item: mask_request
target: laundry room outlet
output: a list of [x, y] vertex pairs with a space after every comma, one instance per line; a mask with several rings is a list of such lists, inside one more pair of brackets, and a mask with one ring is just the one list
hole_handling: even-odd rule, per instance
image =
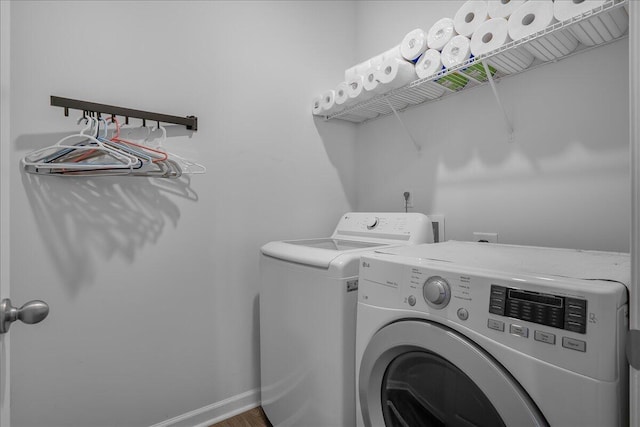
[[404, 189], [402, 195], [402, 199], [403, 207], [408, 208], [413, 208], [414, 206], [414, 194], [413, 190], [408, 189]]
[[477, 232], [473, 232], [473, 241], [477, 242], [492, 243], [497, 243], [498, 241], [498, 233]]

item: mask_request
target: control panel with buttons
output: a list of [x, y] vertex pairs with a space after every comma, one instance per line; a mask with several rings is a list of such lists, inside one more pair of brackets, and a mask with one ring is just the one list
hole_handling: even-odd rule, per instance
[[489, 305], [489, 313], [535, 323], [582, 334], [586, 334], [587, 313], [587, 301], [585, 300], [511, 288], [495, 285], [491, 285]]

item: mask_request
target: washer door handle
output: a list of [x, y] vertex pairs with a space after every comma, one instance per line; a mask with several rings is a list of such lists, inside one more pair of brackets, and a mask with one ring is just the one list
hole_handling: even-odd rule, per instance
[[39, 323], [47, 317], [49, 313], [49, 305], [43, 301], [37, 300], [29, 301], [19, 308], [12, 306], [10, 299], [3, 299], [0, 305], [0, 335], [8, 332], [10, 326], [14, 321], [19, 320], [27, 324], [32, 324]]

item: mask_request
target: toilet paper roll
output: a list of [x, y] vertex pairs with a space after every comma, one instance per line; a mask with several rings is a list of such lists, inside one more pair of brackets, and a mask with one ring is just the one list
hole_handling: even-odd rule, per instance
[[347, 93], [350, 101], [348, 103], [353, 104], [369, 99], [372, 95], [364, 90], [364, 77], [361, 75], [347, 81]]
[[451, 68], [464, 62], [469, 59], [471, 55], [470, 44], [470, 40], [466, 37], [462, 35], [458, 35], [454, 37], [446, 44], [441, 53], [441, 59], [442, 63], [445, 68]]
[[322, 96], [321, 104], [322, 114], [327, 115], [335, 113], [341, 109], [335, 104], [335, 90], [329, 90], [324, 92]]
[[400, 45], [400, 52], [403, 58], [409, 61], [416, 62], [420, 56], [427, 50], [427, 35], [425, 31], [418, 28], [405, 35]]
[[[444, 66], [448, 69], [454, 67], [463, 63], [472, 57], [470, 46], [470, 39], [461, 35], [456, 36], [446, 45], [441, 54], [441, 59]], [[482, 82], [487, 81], [488, 79], [484, 66], [480, 63], [470, 63], [469, 65], [457, 71], [477, 81]], [[493, 76], [497, 70], [493, 67], [489, 65], [489, 70]]]
[[[425, 95], [431, 99], [435, 99], [443, 94], [445, 90], [441, 87], [446, 87], [454, 91], [464, 88], [467, 84], [469, 79], [457, 73], [451, 73], [443, 77], [435, 80], [432, 84], [416, 86], [416, 91], [424, 87], [427, 89]], [[416, 73], [420, 79], [430, 77], [444, 69], [441, 60], [441, 53], [435, 49], [428, 49], [420, 58], [415, 65]]]
[[442, 70], [443, 66], [441, 60], [441, 55], [439, 51], [435, 49], [428, 49], [421, 56], [415, 66], [416, 73], [419, 78], [424, 78], [429, 77], [437, 73]]
[[322, 115], [322, 98], [321, 96], [317, 96], [313, 98], [312, 103], [312, 114], [315, 115]]
[[[499, 48], [512, 40], [508, 34], [508, 23], [506, 19], [502, 18], [492, 18], [481, 25], [474, 33], [471, 39], [470, 45], [471, 53], [476, 57], [490, 52]], [[493, 66], [498, 70], [506, 74], [519, 72], [530, 66], [534, 59], [534, 56], [523, 48], [511, 48], [509, 51], [494, 55], [487, 59], [487, 63]]]
[[511, 14], [520, 6], [526, 1], [524, 0], [490, 0], [487, 5], [488, 7], [488, 14], [490, 18], [503, 18], [508, 19]]
[[358, 75], [362, 75], [370, 68], [371, 64], [369, 59], [364, 61], [345, 70], [345, 82], [353, 78]]
[[[575, 24], [568, 29], [584, 45], [591, 46], [609, 41], [621, 36], [628, 30], [628, 14], [626, 10], [622, 8], [616, 8], [584, 21]], [[580, 15], [604, 4], [606, 0], [587, 0], [577, 3], [571, 0], [556, 0], [554, 3], [554, 16], [559, 21], [564, 21]]]
[[460, 35], [467, 37], [471, 37], [473, 33], [482, 23], [488, 19], [488, 6], [486, 1], [473, 0], [469, 0], [460, 7], [453, 18], [455, 31]]
[[382, 92], [382, 86], [380, 86], [380, 82], [378, 80], [378, 72], [380, 68], [379, 66], [369, 68], [363, 77], [363, 88], [365, 92], [365, 96], [369, 98], [373, 97]]
[[453, 19], [449, 18], [442, 18], [433, 25], [429, 30], [427, 34], [427, 44], [428, 48], [441, 51], [444, 47], [457, 33], [455, 32]]
[[377, 78], [382, 86], [383, 93], [403, 86], [404, 86], [418, 78], [415, 69], [414, 64], [402, 59], [391, 57], [383, 62], [382, 67], [378, 71]]
[[349, 101], [347, 82], [342, 82], [336, 87], [335, 92], [335, 104], [339, 106], [343, 106], [346, 107], [347, 101]]
[[[552, 0], [538, 0], [526, 2], [510, 15], [508, 23], [509, 36], [514, 40], [518, 40], [531, 35], [546, 28], [556, 22], [554, 15], [554, 5]], [[574, 51], [578, 44], [577, 39], [567, 30], [556, 32], [529, 42], [523, 46], [529, 52], [542, 61], [548, 61], [560, 58]]]

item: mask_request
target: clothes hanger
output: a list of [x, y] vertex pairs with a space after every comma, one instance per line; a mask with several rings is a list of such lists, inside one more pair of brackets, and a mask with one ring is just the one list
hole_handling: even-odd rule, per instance
[[154, 163], [155, 163], [167, 160], [168, 156], [166, 152], [154, 149], [144, 145], [135, 143], [124, 139], [120, 137], [120, 125], [116, 117], [111, 117], [106, 120], [111, 120], [116, 127], [114, 135], [110, 139], [110, 141], [123, 143], [128, 145], [134, 147], [138, 148], [147, 152], [151, 158]]
[[[200, 164], [180, 156], [174, 153], [169, 153], [169, 157], [177, 164], [184, 174], [202, 174], [206, 172], [206, 167]], [[166, 128], [165, 128], [158, 123], [158, 124], [151, 129], [150, 136], [159, 128], [162, 132], [162, 139], [153, 138], [150, 142], [147, 137], [146, 141], [149, 141], [150, 145], [152, 142], [157, 147], [163, 147], [164, 142], [166, 142], [167, 138]], [[157, 140], [159, 142], [154, 142]]]
[[[138, 162], [138, 158], [107, 146], [92, 135], [86, 133], [93, 125], [92, 121], [87, 119], [87, 126], [80, 133], [67, 136], [61, 139], [54, 145], [33, 151], [24, 157], [21, 162], [27, 172], [36, 173], [47, 173], [68, 171], [118, 169], [132, 169]], [[67, 141], [81, 137], [83, 140], [76, 144], [72, 144]], [[87, 117], [83, 116], [78, 123]]]

